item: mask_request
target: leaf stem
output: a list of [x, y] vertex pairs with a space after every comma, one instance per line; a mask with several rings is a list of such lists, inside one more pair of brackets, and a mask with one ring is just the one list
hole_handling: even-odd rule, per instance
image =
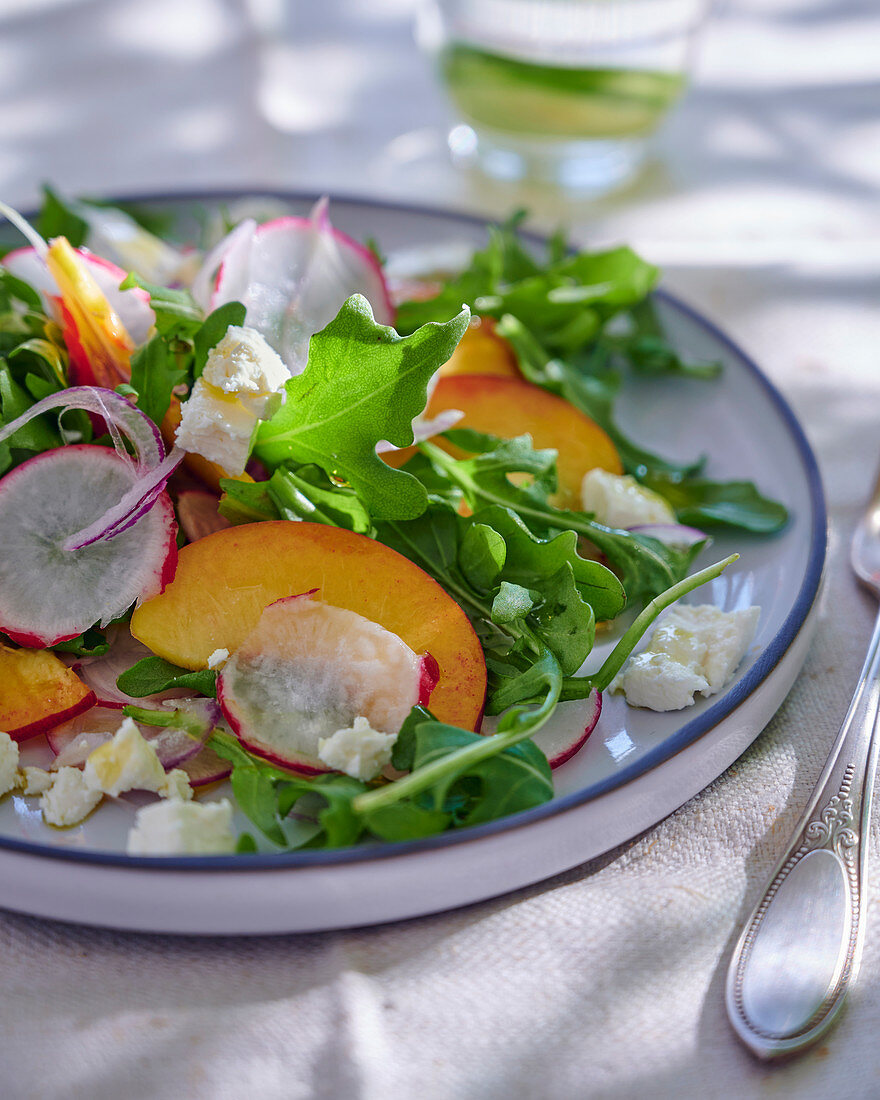
[[608, 686], [647, 629], [663, 610], [686, 594], [705, 583], [718, 577], [728, 566], [739, 558], [739, 554], [734, 554], [685, 578], [651, 600], [628, 628], [601, 667], [596, 673], [585, 678], [585, 683], [601, 691]]

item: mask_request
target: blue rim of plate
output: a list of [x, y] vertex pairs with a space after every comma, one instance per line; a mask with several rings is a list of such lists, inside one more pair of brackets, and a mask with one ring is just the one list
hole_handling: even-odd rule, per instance
[[[635, 780], [687, 748], [736, 709], [768, 677], [787, 651], [804, 623], [818, 593], [825, 562], [827, 534], [827, 509], [817, 462], [799, 422], [785, 399], [752, 359], [714, 323], [667, 291], [657, 290], [653, 295], [693, 321], [729, 352], [758, 380], [789, 433], [803, 465], [811, 504], [810, 549], [802, 585], [787, 619], [752, 667], [714, 704], [634, 763], [588, 787], [542, 805], [491, 822], [412, 841], [370, 843], [343, 849], [206, 856], [148, 857], [93, 850], [59, 848], [0, 836], [0, 850], [99, 866], [158, 871], [254, 871], [320, 867], [405, 857], [467, 843], [518, 829], [568, 811]], [[135, 204], [219, 203], [247, 198], [276, 199], [292, 203], [317, 202], [318, 194], [258, 188], [117, 195], [108, 201]], [[416, 215], [478, 226], [491, 225], [491, 218], [453, 210], [336, 194], [332, 198], [340, 204]], [[531, 231], [523, 234], [538, 244], [547, 241], [545, 236]]]

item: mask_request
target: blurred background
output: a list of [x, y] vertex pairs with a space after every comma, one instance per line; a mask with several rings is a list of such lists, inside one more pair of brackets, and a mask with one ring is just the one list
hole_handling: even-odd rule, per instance
[[818, 246], [846, 239], [868, 251], [878, 236], [880, 169], [880, 17], [876, 0], [717, 0], [698, 37], [690, 86], [653, 141], [649, 159], [635, 182], [603, 200], [561, 201], [544, 190], [488, 182], [452, 167], [445, 139], [454, 115], [414, 35], [417, 0], [77, 0], [0, 0], [0, 195], [25, 206], [36, 198], [39, 182], [49, 178], [64, 192], [125, 193], [182, 188], [256, 186], [339, 190], [496, 213], [526, 202], [537, 221], [590, 223], [601, 236], [665, 243], [663, 260], [675, 260], [672, 242], [691, 259], [708, 249], [716, 259], [785, 260], [789, 241], [809, 235]]
[[[650, 142], [643, 168], [630, 183], [602, 198], [578, 197], [541, 186], [491, 180], [452, 165], [446, 139], [456, 117], [415, 37], [417, 0], [0, 0], [0, 198], [25, 208], [34, 203], [45, 180], [66, 194], [129, 195], [154, 191], [265, 187], [368, 196], [469, 210], [499, 218], [527, 206], [533, 225], [550, 229], [564, 223], [581, 242], [627, 241], [664, 268], [674, 287], [770, 352], [788, 334], [794, 337], [782, 371], [810, 370], [810, 362], [844, 354], [866, 379], [874, 374], [875, 354], [852, 324], [876, 270], [880, 225], [880, 12], [876, 0], [719, 0], [710, 6], [696, 41], [689, 86]], [[804, 342], [802, 308], [810, 309], [815, 337]], [[772, 312], [766, 310], [770, 287], [776, 287]], [[776, 276], [782, 269], [790, 276], [783, 289]]]

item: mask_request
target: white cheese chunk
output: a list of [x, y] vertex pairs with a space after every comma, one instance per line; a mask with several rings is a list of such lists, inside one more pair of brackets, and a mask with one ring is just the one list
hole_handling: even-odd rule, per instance
[[202, 803], [174, 800], [162, 801], [143, 807], [138, 811], [135, 824], [128, 834], [127, 852], [132, 855], [224, 854], [235, 851], [236, 842], [232, 827], [232, 805], [226, 798], [216, 802]]
[[594, 514], [597, 521], [607, 526], [615, 528], [626, 528], [642, 524], [661, 523], [676, 523], [676, 517], [671, 507], [662, 496], [640, 485], [632, 476], [615, 474], [596, 468], [586, 474], [581, 485], [581, 501], [583, 510]]
[[224, 648], [218, 648], [210, 654], [207, 660], [207, 666], [210, 671], [222, 667], [228, 659], [230, 655], [229, 650]]
[[363, 781], [372, 780], [391, 760], [392, 750], [397, 738], [397, 734], [390, 735], [373, 729], [365, 717], [359, 716], [354, 719], [353, 727], [338, 730], [328, 738], [318, 740], [318, 757], [329, 767]]
[[290, 375], [282, 359], [255, 328], [229, 326], [224, 337], [210, 352], [202, 374], [202, 380], [225, 393], [235, 395], [259, 419], [269, 419], [283, 399], [283, 388]]
[[760, 615], [759, 606], [727, 613], [712, 605], [681, 605], [670, 610], [654, 630], [646, 648], [629, 659], [610, 686], [609, 691], [623, 691], [629, 704], [659, 711], [677, 710], [693, 704], [695, 694], [710, 696], [719, 692], [732, 677], [753, 639]]
[[24, 794], [31, 796], [43, 794], [53, 783], [53, 774], [41, 768], [32, 766], [26, 766], [19, 772], [19, 784]]
[[51, 787], [43, 793], [40, 803], [44, 819], [49, 824], [60, 827], [68, 827], [81, 822], [102, 799], [102, 793], [88, 784], [82, 771], [75, 767], [62, 767], [55, 774]]
[[237, 476], [244, 471], [258, 423], [271, 417], [284, 401], [284, 383], [290, 376], [284, 363], [259, 332], [248, 327], [229, 326], [223, 338], [210, 352], [201, 376], [196, 382], [189, 398], [181, 407], [181, 421], [176, 434], [176, 442], [181, 449], [198, 454], [220, 466], [228, 475]]
[[243, 472], [250, 454], [253, 438], [260, 420], [233, 395], [225, 393], [200, 378], [196, 382], [189, 398], [181, 407], [181, 420], [176, 433], [176, 445], [184, 451], [198, 454], [221, 467], [227, 475], [236, 476]]
[[85, 782], [94, 790], [113, 796], [132, 790], [141, 790], [159, 792], [166, 782], [166, 773], [153, 747], [142, 736], [135, 722], [130, 718], [125, 718], [112, 739], [92, 751], [86, 761], [84, 769]]
[[6, 733], [0, 730], [0, 795], [4, 794], [18, 786], [18, 780], [19, 748], [17, 743]]
[[193, 790], [190, 784], [189, 777], [184, 770], [176, 768], [167, 773], [165, 780], [158, 792], [162, 798], [183, 801], [190, 801], [193, 797]]

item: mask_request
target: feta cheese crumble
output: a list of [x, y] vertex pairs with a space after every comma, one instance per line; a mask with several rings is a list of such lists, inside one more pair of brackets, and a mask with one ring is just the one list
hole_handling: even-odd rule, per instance
[[271, 418], [284, 399], [283, 387], [290, 374], [280, 357], [256, 330], [247, 327], [229, 326], [223, 338], [210, 352], [201, 377], [196, 380], [189, 398], [181, 407], [181, 421], [176, 434], [176, 444], [183, 450], [196, 453], [218, 465], [230, 476], [240, 475], [244, 470], [259, 421]]
[[227, 798], [216, 802], [202, 803], [173, 800], [159, 802], [143, 807], [138, 811], [135, 824], [129, 831], [127, 843], [127, 854], [137, 855], [225, 854], [235, 852], [236, 842], [232, 827], [232, 806]]
[[165, 780], [158, 792], [164, 799], [183, 801], [190, 801], [193, 797], [193, 790], [187, 774], [184, 770], [176, 768], [167, 773]]
[[218, 648], [210, 654], [207, 660], [207, 666], [209, 670], [217, 669], [222, 667], [228, 659], [230, 655], [229, 650], [224, 648]]
[[166, 783], [166, 773], [152, 745], [143, 738], [135, 722], [130, 718], [125, 718], [112, 739], [92, 751], [86, 761], [83, 773], [86, 783], [94, 790], [113, 796], [132, 790], [144, 790], [158, 793]]
[[0, 795], [4, 794], [18, 786], [19, 745], [6, 732], [0, 731]]
[[22, 790], [23, 794], [31, 796], [43, 794], [53, 783], [53, 774], [39, 767], [27, 766], [19, 772], [19, 784]]
[[645, 649], [631, 657], [611, 683], [609, 690], [623, 692], [629, 704], [659, 711], [679, 710], [694, 703], [695, 694], [710, 696], [719, 692], [732, 677], [753, 639], [760, 615], [760, 607], [755, 607], [726, 613], [713, 605], [683, 605], [671, 609], [655, 628]]
[[365, 717], [357, 716], [352, 727], [338, 730], [328, 738], [321, 738], [318, 742], [318, 757], [329, 767], [363, 781], [373, 779], [391, 760], [392, 750], [397, 738], [397, 734], [390, 735], [373, 729]]
[[102, 799], [102, 792], [89, 785], [82, 771], [75, 767], [62, 767], [55, 774], [51, 787], [43, 793], [40, 803], [44, 819], [48, 824], [60, 827], [67, 827], [80, 823]]
[[618, 475], [596, 468], [586, 474], [581, 485], [581, 502], [584, 511], [593, 513], [597, 521], [607, 526], [622, 529], [642, 524], [659, 523], [676, 523], [676, 517], [671, 507], [662, 496], [642, 486], [630, 475]]

